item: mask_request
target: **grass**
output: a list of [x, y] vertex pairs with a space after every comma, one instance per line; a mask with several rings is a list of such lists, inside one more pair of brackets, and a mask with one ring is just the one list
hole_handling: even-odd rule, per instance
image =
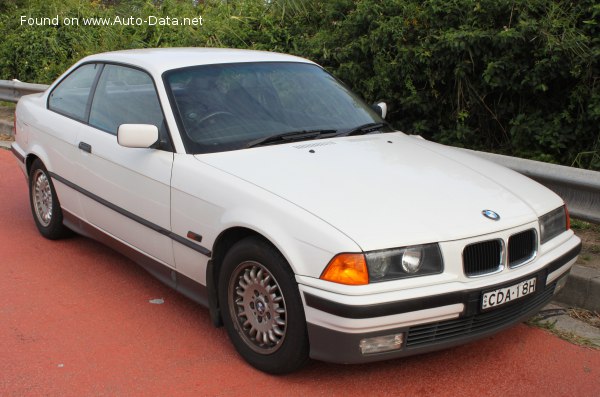
[[596, 328], [600, 329], [600, 313], [584, 309], [576, 308], [571, 308], [567, 310], [567, 314], [571, 317], [578, 320], [582, 321]]
[[572, 219], [571, 227], [582, 240], [583, 244], [582, 251], [580, 255], [580, 264], [584, 264], [593, 263], [592, 267], [599, 268], [600, 260], [600, 224], [595, 224], [586, 222], [579, 220]]
[[572, 229], [577, 230], [589, 230], [594, 231], [600, 233], [600, 225], [597, 225], [587, 222], [576, 219], [571, 218], [571, 225]]
[[16, 103], [3, 101], [0, 101], [0, 107], [2, 107], [14, 109], [16, 107]]

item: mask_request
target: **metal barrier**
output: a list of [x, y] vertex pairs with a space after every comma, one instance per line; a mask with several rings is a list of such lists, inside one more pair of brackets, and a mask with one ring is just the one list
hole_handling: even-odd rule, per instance
[[14, 102], [16, 103], [21, 96], [29, 94], [37, 93], [45, 91], [49, 85], [26, 83], [15, 80], [10, 81], [4, 80], [0, 80], [0, 101]]
[[[512, 169], [537, 181], [554, 191], [565, 200], [572, 216], [576, 218], [594, 223], [600, 224], [600, 172], [593, 171], [512, 157], [489, 153], [468, 150], [470, 152], [481, 157]], [[0, 100], [4, 101], [15, 102], [23, 95], [40, 92], [47, 89], [48, 85], [25, 83], [16, 80], [12, 81], [0, 80]]]

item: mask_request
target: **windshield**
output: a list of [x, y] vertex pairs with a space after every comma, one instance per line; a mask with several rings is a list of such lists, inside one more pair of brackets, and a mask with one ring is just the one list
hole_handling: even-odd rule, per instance
[[[222, 64], [200, 66], [169, 71], [163, 77], [171, 98], [187, 152], [195, 154], [241, 149], [276, 135], [320, 131], [328, 133], [352, 129], [358, 126], [384, 122], [373, 110], [332, 76], [316, 65], [302, 63], [263, 62], [257, 63]], [[309, 139], [326, 136], [317, 134], [310, 135], [304, 134]]]

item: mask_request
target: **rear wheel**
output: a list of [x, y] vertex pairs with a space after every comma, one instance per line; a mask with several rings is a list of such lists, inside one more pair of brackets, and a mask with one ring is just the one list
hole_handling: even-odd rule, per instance
[[219, 279], [219, 301], [221, 302], [223, 321], [231, 340], [239, 353], [253, 366], [268, 373], [279, 374], [291, 372], [303, 366], [308, 359], [308, 341], [304, 311], [293, 273], [283, 256], [268, 243], [258, 237], [249, 237], [235, 244], [225, 256]]
[[68, 230], [63, 224], [63, 214], [51, 179], [48, 172], [42, 162], [37, 158], [33, 163], [29, 175], [29, 188], [30, 204], [34, 220], [39, 231], [43, 236], [49, 239], [58, 239], [68, 234]]

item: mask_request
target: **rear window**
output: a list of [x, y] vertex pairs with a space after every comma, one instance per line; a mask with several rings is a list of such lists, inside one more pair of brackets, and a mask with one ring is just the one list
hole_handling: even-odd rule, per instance
[[53, 90], [49, 97], [48, 104], [49, 109], [77, 120], [85, 122], [87, 105], [89, 100], [91, 90], [97, 73], [100, 68], [100, 64], [85, 64], [76, 69], [60, 82]]

